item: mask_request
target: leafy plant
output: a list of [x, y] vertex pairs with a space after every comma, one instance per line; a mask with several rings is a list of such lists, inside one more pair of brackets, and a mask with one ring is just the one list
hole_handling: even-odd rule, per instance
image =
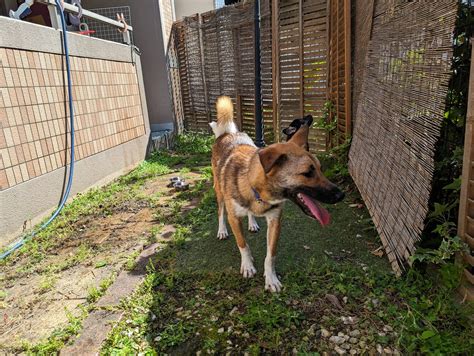
[[314, 127], [319, 128], [325, 130], [328, 134], [332, 134], [335, 129], [336, 129], [337, 125], [337, 117], [335, 107], [331, 100], [327, 100], [324, 104], [322, 112], [322, 116], [315, 121], [313, 125]]
[[426, 262], [439, 265], [444, 264], [453, 257], [455, 253], [466, 249], [466, 245], [456, 233], [457, 229], [457, 225], [454, 221], [457, 215], [457, 210], [459, 203], [459, 196], [461, 184], [461, 177], [458, 177], [451, 183], [443, 187], [443, 190], [450, 191], [453, 198], [449, 201], [445, 203], [434, 203], [434, 209], [428, 216], [429, 221], [434, 222], [434, 228], [432, 232], [441, 238], [441, 243], [437, 249], [418, 248], [416, 252], [411, 258], [411, 262]]

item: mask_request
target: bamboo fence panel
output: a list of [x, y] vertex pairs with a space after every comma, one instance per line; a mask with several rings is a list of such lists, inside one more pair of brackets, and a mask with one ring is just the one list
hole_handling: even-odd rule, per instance
[[[357, 106], [362, 85], [362, 81], [364, 77], [365, 63], [369, 42], [372, 31], [372, 23], [374, 11], [375, 0], [367, 0], [363, 1], [357, 0], [354, 5], [353, 28], [353, 58], [352, 101], [352, 112], [357, 113]], [[354, 125], [355, 115], [352, 117]]]
[[433, 157], [442, 122], [449, 79], [452, 53], [452, 34], [456, 20], [457, 0], [440, 0], [434, 5], [430, 2], [410, 2], [406, 0], [385, 1], [377, 1], [371, 38], [366, 60], [364, 78], [358, 104], [349, 163], [349, 169], [364, 199], [382, 240], [386, 252], [394, 270], [400, 273], [415, 249], [415, 243], [419, 240], [427, 212], [434, 165]]
[[182, 88], [179, 64], [177, 40], [177, 31], [171, 30], [167, 50], [167, 58], [168, 80], [170, 96], [172, 102], [173, 112], [173, 118], [177, 132], [181, 134], [184, 130], [184, 121], [185, 117], [182, 94]]
[[335, 134], [338, 143], [343, 143], [351, 134], [351, 10], [351, 5], [349, 0], [329, 0], [329, 34], [328, 39], [329, 43], [328, 88], [328, 100], [331, 101], [334, 107], [334, 113], [336, 116], [336, 130]]
[[[459, 212], [458, 229], [459, 235], [468, 246], [471, 252], [462, 253], [462, 258], [466, 265], [464, 271], [465, 283], [461, 286], [461, 291], [465, 299], [472, 301], [474, 300], [474, 259], [473, 255], [474, 249], [474, 46], [472, 47], [471, 64], [469, 85], [468, 108], [466, 122], [462, 180]], [[474, 38], [472, 38], [470, 43], [474, 43]]]

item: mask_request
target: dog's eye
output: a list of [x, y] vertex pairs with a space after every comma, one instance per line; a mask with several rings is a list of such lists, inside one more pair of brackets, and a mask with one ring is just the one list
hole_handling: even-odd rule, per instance
[[315, 167], [312, 165], [311, 165], [308, 171], [301, 174], [304, 176], [308, 178], [310, 178], [314, 177], [315, 171]]

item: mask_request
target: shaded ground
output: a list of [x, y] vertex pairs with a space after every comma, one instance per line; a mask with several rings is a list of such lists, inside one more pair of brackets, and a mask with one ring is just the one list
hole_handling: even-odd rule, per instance
[[[263, 263], [265, 248], [265, 222], [260, 219], [261, 233], [247, 236], [258, 272], [253, 280], [244, 280], [239, 274], [239, 254], [233, 239], [218, 242], [216, 207], [209, 166], [209, 139], [201, 136], [188, 136], [178, 139], [179, 152], [175, 154], [161, 153], [106, 188], [91, 192], [75, 200], [53, 226], [2, 265], [0, 292], [1, 310], [7, 321], [0, 329], [5, 352], [53, 353], [75, 340], [74, 335], [81, 333], [81, 325], [88, 312], [102, 308], [95, 302], [105, 292], [119, 270], [133, 268], [137, 254], [144, 246], [157, 241], [163, 245], [149, 266], [143, 285], [117, 308], [124, 316], [113, 330], [103, 347], [101, 354], [182, 354], [211, 353], [223, 354], [294, 353], [434, 353], [473, 354], [472, 333], [467, 316], [472, 310], [458, 307], [452, 297], [454, 271], [446, 269], [433, 276], [413, 271], [399, 280], [394, 277], [384, 256], [380, 256], [380, 243], [365, 209], [351, 185], [347, 185], [348, 197], [344, 202], [328, 207], [334, 220], [329, 227], [322, 229], [290, 203], [285, 208], [277, 265], [285, 289], [279, 294], [264, 292]], [[165, 187], [170, 175], [178, 172], [194, 182], [191, 191], [176, 193]], [[344, 170], [333, 165], [328, 165], [329, 172]], [[52, 275], [54, 283], [41, 282]], [[31, 341], [29, 345], [21, 344], [25, 338]]]

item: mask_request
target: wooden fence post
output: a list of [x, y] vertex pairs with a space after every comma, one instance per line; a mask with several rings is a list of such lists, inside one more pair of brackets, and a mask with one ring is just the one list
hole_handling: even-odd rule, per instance
[[352, 103], [351, 96], [351, 67], [352, 69], [351, 60], [351, 0], [344, 0], [344, 21], [345, 29], [344, 33], [345, 39], [345, 64], [344, 68], [345, 78], [345, 135], [344, 139], [347, 139], [351, 134], [351, 107]]
[[[466, 118], [466, 124], [463, 163], [462, 180], [459, 211], [458, 226], [458, 234], [472, 251], [474, 248], [474, 46], [472, 46], [471, 62], [468, 99], [468, 106]], [[464, 271], [465, 282], [460, 289], [461, 293], [466, 300], [474, 301], [474, 276], [467, 267]], [[474, 259], [470, 253], [462, 253], [460, 260], [464, 260], [472, 268], [474, 265]], [[471, 44], [474, 44], [474, 38], [471, 38]]]
[[272, 0], [272, 69], [272, 103], [274, 136], [276, 142], [280, 142], [281, 138], [280, 131], [279, 102], [280, 78], [279, 47], [279, 0]]

